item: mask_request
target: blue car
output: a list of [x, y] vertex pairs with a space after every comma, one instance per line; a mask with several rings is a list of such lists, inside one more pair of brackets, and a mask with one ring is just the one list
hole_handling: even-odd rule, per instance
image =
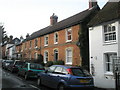
[[94, 89], [93, 77], [85, 70], [80, 67], [72, 66], [56, 65], [51, 65], [53, 66], [49, 67], [49, 69], [44, 71], [44, 72], [38, 74], [38, 78], [37, 83], [39, 85], [43, 85], [47, 86], [51, 88], [54, 88], [58, 90], [65, 90], [67, 87], [67, 89], [70, 88], [85, 88]]

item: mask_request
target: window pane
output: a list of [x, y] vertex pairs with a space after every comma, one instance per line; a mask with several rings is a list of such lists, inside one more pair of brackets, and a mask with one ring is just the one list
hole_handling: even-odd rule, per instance
[[106, 67], [106, 71], [112, 72], [111, 71], [113, 70], [113, 66], [112, 61], [113, 63], [112, 58], [113, 56], [117, 56], [117, 54], [115, 53], [108, 53], [106, 54], [105, 55]]
[[66, 35], [67, 33], [67, 40], [72, 40], [72, 30], [70, 29], [68, 29]]
[[114, 32], [113, 35], [113, 40], [116, 40], [116, 32]]
[[105, 25], [104, 28], [104, 33], [107, 32], [107, 25]]
[[46, 36], [45, 39], [45, 45], [48, 45], [48, 36]]
[[48, 54], [47, 50], [44, 54], [44, 63], [47, 63], [48, 59]]
[[57, 61], [58, 59], [58, 50], [54, 50], [54, 60]]
[[71, 63], [72, 61], [72, 50], [68, 49], [66, 53], [67, 53], [66, 56], [67, 54], [66, 58], [67, 56], [66, 60], [67, 58], [66, 62], [68, 63]]
[[55, 38], [55, 42], [58, 42], [58, 34], [56, 32]]
[[115, 31], [115, 26], [112, 26], [112, 31]]
[[62, 72], [62, 68], [61, 67], [57, 67], [54, 72]]
[[68, 40], [71, 40], [71, 36], [68, 36]]
[[108, 30], [109, 33], [111, 31], [111, 27], [109, 25]]

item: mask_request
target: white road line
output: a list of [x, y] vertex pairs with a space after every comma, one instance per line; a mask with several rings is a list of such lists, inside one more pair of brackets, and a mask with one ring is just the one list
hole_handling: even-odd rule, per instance
[[39, 90], [41, 90], [39, 88], [35, 86], [30, 84], [30, 86]]

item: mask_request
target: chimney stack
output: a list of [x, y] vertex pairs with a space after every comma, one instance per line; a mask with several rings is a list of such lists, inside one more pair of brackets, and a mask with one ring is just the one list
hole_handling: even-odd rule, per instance
[[95, 0], [89, 0], [89, 9], [97, 5], [97, 1]]
[[57, 23], [58, 18], [53, 12], [53, 14], [50, 18], [50, 25], [55, 25], [53, 24]]

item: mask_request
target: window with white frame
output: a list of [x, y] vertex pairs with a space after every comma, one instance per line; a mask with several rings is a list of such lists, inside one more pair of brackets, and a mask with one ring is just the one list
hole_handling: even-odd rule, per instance
[[58, 50], [56, 48], [54, 51], [54, 61], [57, 61], [58, 59]]
[[31, 54], [32, 53], [29, 53], [29, 57], [30, 61], [32, 57]]
[[48, 36], [45, 36], [44, 39], [44, 45], [47, 46], [48, 46]]
[[70, 49], [66, 49], [66, 64], [72, 64], [72, 49], [68, 48]]
[[38, 54], [36, 53], [34, 53], [34, 58], [37, 59], [38, 59]]
[[116, 28], [114, 24], [106, 24], [108, 25], [104, 25], [104, 41], [107, 42], [112, 41], [116, 41]]
[[30, 41], [30, 49], [32, 46], [32, 41]]
[[27, 42], [25, 42], [25, 50], [27, 47]]
[[105, 55], [105, 64], [106, 70], [105, 68], [106, 72], [112, 72], [113, 70], [113, 60], [112, 62], [113, 58], [113, 57], [117, 57], [117, 53], [107, 53], [103, 54]]
[[45, 51], [44, 54], [44, 63], [47, 63], [48, 59], [48, 51]]
[[72, 41], [72, 29], [70, 28], [69, 27], [66, 31], [66, 42]]
[[58, 33], [54, 33], [54, 44], [57, 44], [58, 42]]
[[35, 39], [35, 44], [34, 42], [35, 47], [37, 47], [38, 41], [38, 39]]

